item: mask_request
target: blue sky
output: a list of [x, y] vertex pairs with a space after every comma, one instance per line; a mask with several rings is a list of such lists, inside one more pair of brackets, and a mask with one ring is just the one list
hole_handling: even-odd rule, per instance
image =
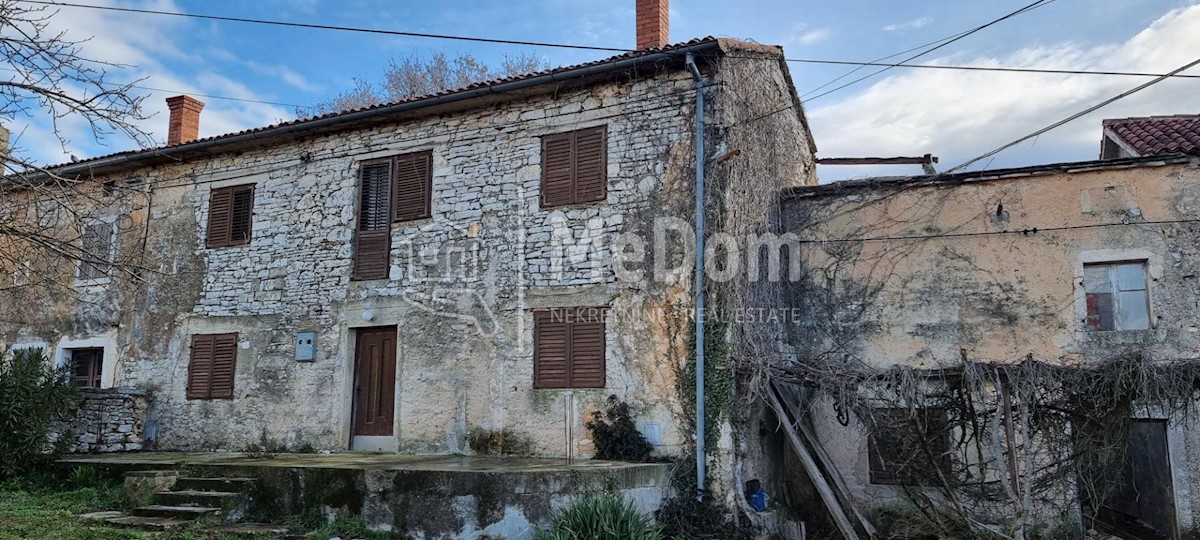
[[[148, 15], [133, 15], [64, 7], [53, 22], [77, 38], [89, 38], [85, 54], [137, 66], [111, 76], [116, 80], [148, 77], [143, 86], [307, 106], [349, 88], [353, 77], [376, 79], [390, 58], [415, 54], [467, 52], [495, 64], [507, 54], [534, 53], [556, 66], [609, 56], [600, 52], [510, 46], [288, 28]], [[897, 69], [806, 104], [821, 157], [938, 154], [944, 167], [953, 165], [1144, 81], [1132, 78], [974, 73]], [[1200, 7], [1195, 0], [1060, 0], [971, 36], [920, 60], [937, 63], [1167, 72], [1200, 56]], [[672, 3], [672, 42], [710, 34], [783, 45], [788, 58], [871, 60], [963, 31], [1023, 6], [1028, 0], [991, 2], [849, 0], [841, 2], [749, 1], [738, 3], [698, 0]], [[631, 48], [634, 42], [634, 1], [483, 0], [435, 2], [355, 0], [264, 0], [259, 2], [78, 0], [82, 3], [434, 33]], [[1101, 117], [1200, 112], [1200, 80], [1170, 80], [1136, 97], [979, 165], [993, 167], [1096, 158]], [[293, 107], [202, 98], [208, 104], [201, 119], [204, 137], [293, 118]], [[78, 126], [67, 126], [70, 143], [64, 150], [35, 123], [23, 130], [18, 146], [37, 159], [57, 163], [70, 154], [88, 157], [130, 148], [133, 143], [113, 137], [98, 145]], [[791, 63], [793, 79], [802, 94], [844, 73], [850, 68]], [[148, 109], [160, 113], [143, 126], [160, 140], [166, 136], [165, 92], [146, 91]], [[866, 175], [918, 172], [912, 168], [821, 168], [822, 180]]]

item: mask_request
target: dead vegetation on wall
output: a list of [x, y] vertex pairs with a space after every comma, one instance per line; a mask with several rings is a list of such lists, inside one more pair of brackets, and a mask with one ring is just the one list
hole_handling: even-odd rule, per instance
[[[789, 329], [794, 358], [767, 367], [771, 377], [810, 389], [809, 413], [822, 415], [832, 411], [842, 426], [862, 434], [874, 484], [892, 484], [901, 504], [883, 510], [875, 524], [890, 526], [892, 534], [931, 533], [964, 538], [1025, 538], [1074, 536], [1120, 487], [1134, 418], [1151, 417], [1175, 423], [1186, 423], [1199, 396], [1200, 363], [1155, 344], [1177, 338], [1166, 326], [1132, 341], [1099, 335], [1083, 345], [1062, 343], [1060, 355], [1047, 352], [1036, 333], [1067, 336], [1075, 313], [1073, 276], [1050, 272], [1023, 278], [1019, 269], [1044, 253], [1065, 260], [1071, 250], [1130, 239], [1113, 230], [1105, 240], [1074, 233], [1020, 232], [1024, 222], [1047, 219], [1049, 207], [1070, 223], [1064, 200], [1041, 194], [1042, 209], [1014, 202], [1015, 194], [1001, 187], [957, 186], [923, 189], [891, 186], [835, 192], [809, 200], [792, 201], [787, 211], [787, 229], [802, 234], [805, 274], [788, 295], [804, 317]], [[1185, 226], [1139, 227], [1139, 234], [1170, 246], [1178, 236], [1195, 237]], [[983, 245], [990, 233], [1013, 236], [1011, 242]], [[1004, 248], [1015, 271], [991, 258]], [[1101, 222], [1112, 216], [1080, 216], [1074, 224]], [[1037, 280], [1050, 278], [1066, 288], [1040, 287]], [[1177, 258], [1176, 273], [1189, 275], [1188, 262]], [[960, 345], [955, 358], [945, 357], [948, 345]], [[1064, 182], [1065, 178], [1042, 178], [1040, 184]], [[1136, 246], [1158, 249], [1158, 244], [1142, 240]], [[988, 349], [985, 345], [999, 342], [1010, 346]], [[1040, 263], [1057, 270], [1062, 262]], [[1071, 186], [1063, 193], [1069, 197], [1079, 188]], [[965, 200], [979, 205], [963, 209]]]

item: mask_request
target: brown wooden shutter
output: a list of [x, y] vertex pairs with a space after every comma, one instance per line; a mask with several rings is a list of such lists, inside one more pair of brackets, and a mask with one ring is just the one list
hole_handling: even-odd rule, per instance
[[582, 203], [602, 201], [607, 198], [606, 189], [607, 184], [606, 171], [607, 160], [606, 153], [606, 130], [604, 126], [577, 131], [574, 135], [575, 157], [575, 203]]
[[572, 133], [567, 133], [543, 136], [542, 143], [542, 170], [541, 207], [548, 207], [571, 204], [574, 202], [574, 193], [572, 180], [573, 176]]
[[232, 399], [235, 375], [238, 337], [237, 333], [194, 335], [192, 339], [192, 347], [188, 373], [187, 399]]
[[206, 234], [206, 245], [210, 248], [217, 248], [248, 244], [251, 238], [254, 191], [254, 184], [249, 184], [215, 189], [211, 191], [210, 196], [208, 223]]
[[534, 313], [534, 388], [568, 388], [570, 383], [569, 366], [569, 326], [556, 311], [539, 311]]
[[576, 316], [571, 325], [571, 388], [603, 388], [605, 384], [605, 328], [602, 311], [594, 308], [584, 308], [577, 311]]
[[359, 222], [356, 235], [352, 276], [355, 280], [382, 279], [388, 276], [390, 244], [390, 227], [392, 215], [390, 189], [391, 185], [392, 159], [382, 161], [365, 163], [361, 166], [360, 177], [360, 191]]
[[236, 361], [238, 346], [238, 334], [233, 332], [228, 334], [213, 335], [213, 353], [211, 365], [210, 386], [209, 399], [233, 399], [234, 380], [236, 368]]
[[232, 214], [232, 191], [228, 189], [213, 189], [210, 194], [209, 210], [206, 245], [210, 248], [224, 247], [228, 245], [229, 233], [229, 225]]
[[230, 235], [228, 245], [241, 245], [248, 244], [251, 238], [253, 201], [254, 195], [254, 185], [232, 187], [232, 197], [230, 223]]
[[534, 312], [534, 348], [535, 388], [602, 388], [606, 385], [605, 362], [605, 325], [603, 308], [570, 308]]
[[192, 339], [191, 356], [188, 369], [187, 399], [208, 399], [210, 394], [214, 335], [194, 335]]
[[408, 221], [427, 218], [431, 216], [432, 170], [432, 152], [421, 152], [397, 157], [395, 161], [395, 182], [394, 195], [395, 221]]

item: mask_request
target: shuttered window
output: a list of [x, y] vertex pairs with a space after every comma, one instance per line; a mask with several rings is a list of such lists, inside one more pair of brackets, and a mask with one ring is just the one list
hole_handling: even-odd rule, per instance
[[390, 244], [392, 160], [366, 162], [360, 167], [359, 216], [354, 248], [353, 277], [360, 280], [386, 278], [388, 274]]
[[395, 157], [394, 212], [394, 221], [401, 222], [431, 217], [432, 152], [419, 152]]
[[606, 154], [606, 128], [602, 126], [580, 130], [544, 136], [542, 140], [542, 174], [541, 207], [548, 207], [604, 201], [607, 197]]
[[387, 278], [388, 273], [390, 245], [390, 223], [408, 221], [431, 217], [432, 171], [432, 152], [425, 151], [364, 162], [360, 169], [359, 221], [356, 236], [353, 277], [359, 280]]
[[254, 191], [254, 184], [240, 185], [211, 190], [206, 245], [210, 248], [216, 248], [243, 245], [248, 244], [251, 239]]
[[111, 270], [111, 262], [113, 258], [115, 245], [113, 233], [114, 229], [111, 223], [98, 221], [85, 225], [82, 230], [81, 246], [82, 250], [78, 268], [78, 278], [82, 280], [91, 280], [107, 277]]
[[606, 310], [602, 308], [565, 308], [534, 312], [534, 388], [603, 388], [605, 384], [605, 322]]
[[191, 355], [188, 372], [187, 399], [232, 399], [236, 365], [238, 334], [234, 333], [195, 335], [192, 338]]

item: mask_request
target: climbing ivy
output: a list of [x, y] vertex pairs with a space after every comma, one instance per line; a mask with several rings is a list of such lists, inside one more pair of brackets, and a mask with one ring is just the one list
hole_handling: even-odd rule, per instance
[[[726, 324], [716, 320], [708, 320], [705, 327], [705, 426], [704, 441], [707, 454], [711, 455], [717, 446], [721, 423], [729, 418], [734, 405], [734, 379]], [[677, 368], [678, 393], [683, 405], [683, 414], [689, 426], [694, 426], [696, 406], [696, 361], [695, 348], [696, 342], [694, 325], [691, 325], [688, 342], [688, 360]]]

